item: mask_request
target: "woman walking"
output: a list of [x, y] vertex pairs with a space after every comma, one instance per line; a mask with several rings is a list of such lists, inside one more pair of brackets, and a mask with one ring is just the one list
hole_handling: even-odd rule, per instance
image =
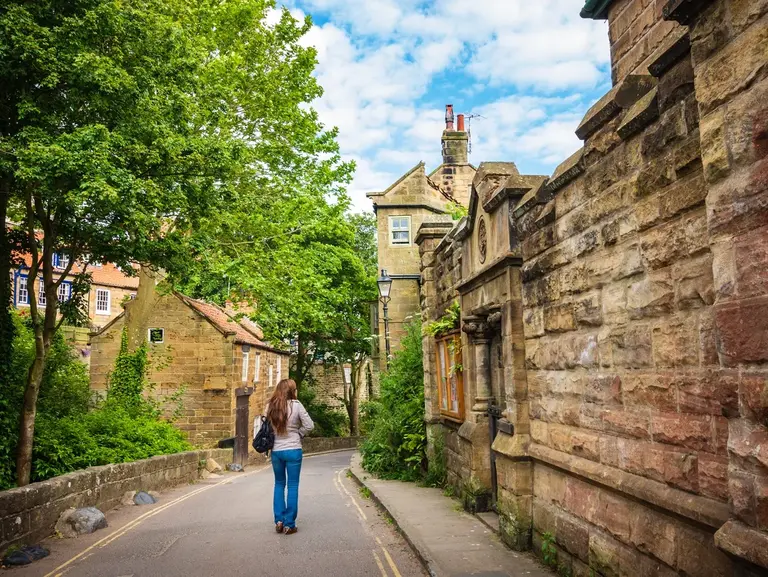
[[[315, 427], [303, 404], [297, 400], [297, 385], [292, 379], [283, 379], [278, 384], [266, 408], [266, 416], [275, 431], [275, 439], [271, 457], [275, 480], [273, 507], [276, 532], [289, 535], [297, 532], [296, 523], [298, 508], [298, 490], [302, 459], [302, 438]], [[287, 485], [287, 502], [286, 499], [286, 483]]]

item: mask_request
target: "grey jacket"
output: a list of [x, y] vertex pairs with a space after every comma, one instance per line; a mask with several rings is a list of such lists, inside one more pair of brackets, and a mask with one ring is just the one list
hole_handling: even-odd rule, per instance
[[[314, 423], [301, 402], [297, 400], [289, 400], [287, 430], [285, 435], [275, 434], [275, 441], [272, 451], [279, 451], [302, 448], [302, 438], [310, 431], [314, 428]], [[254, 425], [254, 436], [258, 431], [260, 424], [259, 419], [257, 418]], [[265, 416], [270, 405], [266, 405]]]

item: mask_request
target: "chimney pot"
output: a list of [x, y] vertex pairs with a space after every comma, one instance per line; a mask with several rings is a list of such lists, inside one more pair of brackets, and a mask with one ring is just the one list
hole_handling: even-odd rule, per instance
[[457, 116], [457, 131], [462, 132], [466, 131], [465, 130], [465, 116], [464, 114], [460, 114], [458, 115]]
[[454, 131], [454, 119], [453, 104], [446, 104], [446, 112], [445, 117], [446, 127], [445, 129], [449, 131]]

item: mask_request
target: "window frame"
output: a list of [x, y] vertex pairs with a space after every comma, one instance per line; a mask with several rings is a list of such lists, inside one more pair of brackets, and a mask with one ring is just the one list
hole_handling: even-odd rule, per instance
[[269, 365], [268, 374], [268, 387], [271, 388], [274, 386], [273, 375], [273, 365], [271, 364]]
[[[389, 245], [395, 247], [408, 247], [412, 246], [412, 220], [410, 215], [400, 215], [396, 216], [394, 215], [388, 217]], [[394, 232], [407, 232], [407, 242], [395, 242], [394, 237]], [[397, 219], [407, 219], [407, 229], [399, 228], [395, 229], [393, 222]]]
[[[94, 311], [96, 315], [105, 316], [111, 316], [111, 291], [108, 289], [96, 288], [94, 307]], [[106, 311], [99, 310], [99, 292], [106, 293], [107, 297], [107, 307]]]
[[[19, 274], [17, 278], [16, 290], [15, 301], [17, 306], [30, 307], [29, 290], [29, 284], [28, 275], [23, 275]], [[23, 278], [24, 284], [23, 290], [26, 295], [26, 301], [21, 301], [19, 296], [22, 289], [21, 284]]]
[[37, 299], [37, 303], [39, 307], [45, 307], [47, 304], [47, 297], [44, 284], [43, 279], [38, 279], [37, 288], [38, 286], [37, 294], [38, 292]]
[[[457, 422], [465, 421], [464, 392], [464, 386], [462, 356], [461, 335], [459, 331], [455, 331], [435, 339], [436, 374], [438, 398], [438, 407], [442, 416]], [[455, 396], [453, 391], [452, 380], [455, 376], [456, 381]], [[445, 387], [443, 381], [443, 371], [447, 368]], [[456, 410], [452, 409], [456, 400]], [[462, 368], [453, 370], [457, 365]], [[453, 344], [453, 351], [451, 354], [451, 344]]]
[[[57, 298], [59, 303], [63, 303], [69, 301], [72, 296], [72, 283], [67, 281], [62, 281], [57, 290]], [[61, 293], [64, 288], [66, 294], [63, 299]]]
[[261, 356], [260, 352], [256, 351], [254, 355], [254, 375], [253, 382], [256, 383], [260, 382], [260, 374]]
[[242, 353], [241, 382], [247, 383], [249, 375], [250, 351], [243, 351]]

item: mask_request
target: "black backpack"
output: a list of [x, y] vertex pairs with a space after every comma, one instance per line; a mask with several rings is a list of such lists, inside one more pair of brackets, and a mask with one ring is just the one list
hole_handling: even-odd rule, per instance
[[254, 449], [261, 454], [266, 453], [274, 448], [275, 434], [270, 422], [263, 416], [261, 416], [261, 424], [259, 430], [253, 440], [252, 445]]

